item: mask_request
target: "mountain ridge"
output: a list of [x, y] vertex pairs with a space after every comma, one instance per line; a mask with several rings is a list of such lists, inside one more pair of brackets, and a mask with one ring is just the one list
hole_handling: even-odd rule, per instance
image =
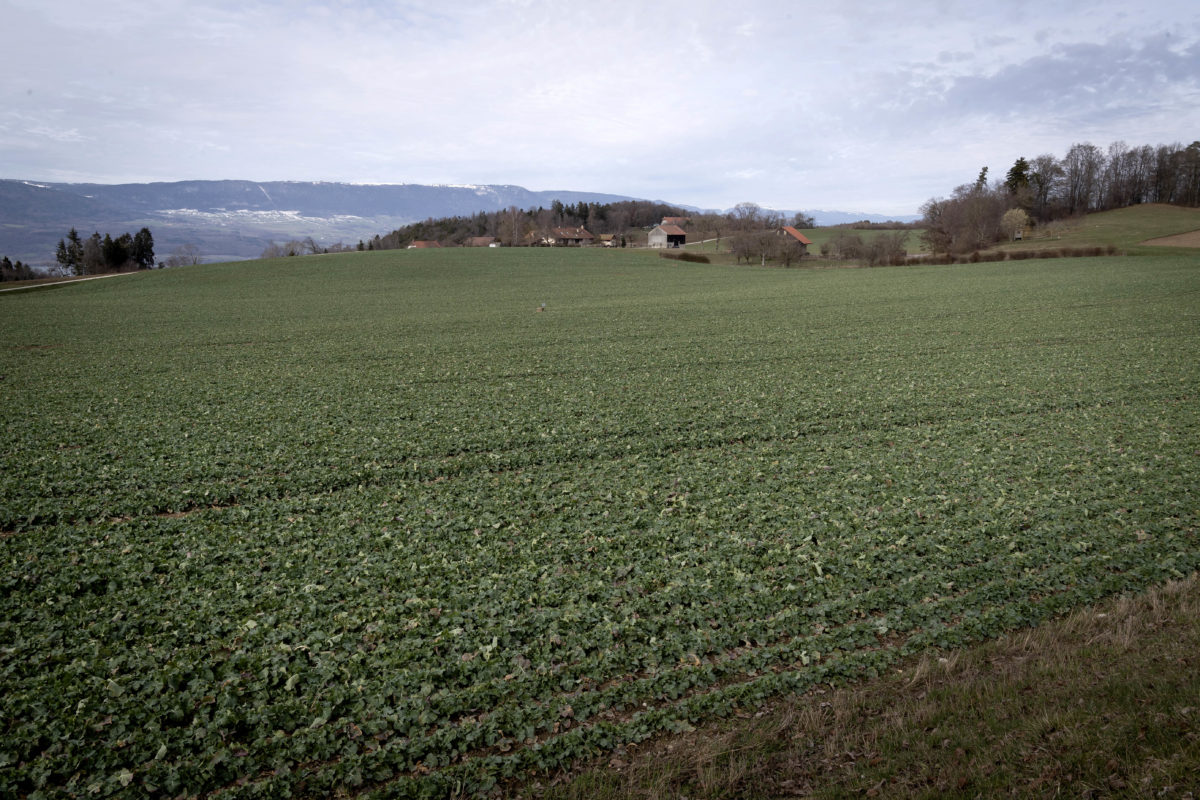
[[[116, 234], [149, 226], [155, 238], [156, 253], [161, 260], [183, 244], [196, 245], [206, 260], [233, 260], [257, 257], [270, 242], [311, 237], [320, 244], [331, 245], [339, 241], [349, 245], [424, 219], [469, 215], [516, 206], [521, 209], [551, 206], [556, 200], [566, 204], [645, 200], [630, 196], [572, 190], [531, 190], [511, 184], [373, 184], [315, 181], [197, 180], [125, 184], [67, 183], [0, 178], [0, 253], [38, 265], [52, 264], [55, 245], [73, 227], [84, 237], [94, 230]], [[887, 217], [849, 212], [803, 212], [812, 214], [820, 225], [869, 219], [883, 221]], [[669, 203], [696, 212], [696, 207]]]

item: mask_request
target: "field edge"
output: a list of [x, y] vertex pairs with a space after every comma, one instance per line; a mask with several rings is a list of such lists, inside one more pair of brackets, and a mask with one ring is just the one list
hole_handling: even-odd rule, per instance
[[772, 701], [756, 713], [708, 723], [684, 734], [667, 734], [577, 767], [573, 772], [510, 786], [507, 797], [547, 800], [687, 797], [691, 798], [868, 797], [967, 797], [1001, 793], [1018, 797], [1119, 795], [1190, 798], [1200, 782], [1200, 658], [1200, 573], [1137, 594], [1116, 596], [1042, 624], [970, 647], [909, 657], [884, 676], [834, 688], [826, 686]]

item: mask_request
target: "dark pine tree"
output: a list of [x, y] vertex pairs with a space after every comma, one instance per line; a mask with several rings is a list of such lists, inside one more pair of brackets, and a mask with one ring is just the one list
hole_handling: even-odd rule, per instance
[[130, 255], [138, 269], [150, 269], [154, 267], [154, 244], [152, 235], [148, 227], [144, 227], [132, 238], [132, 247]]

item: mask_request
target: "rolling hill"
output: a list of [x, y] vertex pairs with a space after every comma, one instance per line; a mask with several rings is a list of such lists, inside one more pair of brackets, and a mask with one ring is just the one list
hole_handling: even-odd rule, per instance
[[[161, 259], [183, 244], [196, 244], [207, 261], [256, 258], [269, 242], [311, 237], [320, 244], [354, 243], [419, 220], [472, 214], [515, 206], [522, 209], [550, 206], [556, 199], [568, 205], [581, 202], [609, 203], [643, 198], [600, 193], [562, 190], [534, 191], [513, 185], [439, 185], [225, 180], [130, 184], [54, 183], [7, 179], [0, 180], [0, 253], [35, 264], [52, 264], [55, 243], [73, 226], [85, 237], [93, 231], [120, 233], [148, 226], [154, 234], [157, 253]], [[820, 224], [883, 217], [855, 212], [810, 212]]]
[[556, 199], [565, 203], [621, 201], [634, 198], [606, 194], [569, 191], [531, 191], [518, 186], [434, 186], [403, 184], [371, 185], [315, 182], [193, 181], [141, 184], [69, 184], [0, 179], [0, 252], [35, 263], [50, 263], [55, 243], [73, 226], [85, 237], [92, 230], [116, 233], [148, 226], [153, 231], [160, 258], [186, 242], [197, 245], [207, 260], [231, 260], [256, 257], [270, 241], [311, 236], [321, 244], [352, 243], [424, 218], [471, 214], [515, 205], [522, 208], [550, 205]]

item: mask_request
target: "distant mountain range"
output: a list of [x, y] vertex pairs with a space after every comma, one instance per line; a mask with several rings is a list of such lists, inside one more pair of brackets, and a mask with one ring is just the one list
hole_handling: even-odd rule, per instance
[[[0, 254], [37, 265], [53, 263], [55, 245], [73, 226], [84, 238], [94, 231], [116, 235], [149, 226], [154, 236], [156, 254], [160, 260], [185, 243], [197, 246], [206, 261], [256, 258], [270, 242], [311, 237], [320, 244], [331, 245], [339, 241], [348, 245], [423, 219], [473, 214], [516, 206], [522, 209], [550, 206], [555, 200], [568, 204], [583, 202], [610, 203], [641, 198], [579, 191], [533, 191], [510, 185], [355, 184], [315, 182], [192, 181], [115, 185], [42, 182], [0, 179]], [[810, 211], [820, 226], [862, 220], [884, 221], [888, 217], [847, 212]]]

